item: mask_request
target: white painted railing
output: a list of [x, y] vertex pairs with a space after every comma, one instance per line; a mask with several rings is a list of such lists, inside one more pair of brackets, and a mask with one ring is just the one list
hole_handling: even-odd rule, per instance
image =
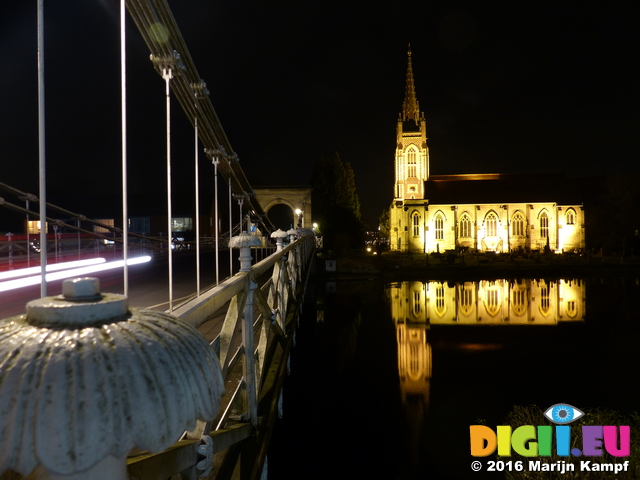
[[[240, 272], [201, 296], [175, 309], [172, 313], [196, 328], [226, 308], [226, 315], [220, 334], [210, 343], [219, 358], [227, 393], [220, 415], [212, 422], [199, 422], [195, 430], [185, 433], [180, 443], [157, 455], [143, 454], [129, 458], [129, 474], [140, 480], [167, 478], [171, 475], [180, 473], [183, 478], [196, 478], [203, 473], [196, 466], [199, 459], [197, 448], [201, 438], [209, 436], [213, 439], [210, 453], [217, 454], [215, 462], [220, 467], [216, 479], [230, 478], [235, 468], [238, 452], [245, 447], [251, 452], [253, 473], [252, 478], [260, 478], [270, 434], [269, 426], [278, 410], [281, 386], [295, 325], [315, 249], [315, 238], [311, 232], [300, 230], [302, 237], [255, 265], [247, 272]], [[165, 465], [174, 465], [169, 472]], [[268, 279], [259, 285], [267, 274]]]
[[[149, 403], [142, 398], [129, 413], [151, 409], [142, 416], [151, 418], [151, 412], [171, 410], [171, 417], [185, 416], [185, 424], [196, 426], [170, 448], [158, 453], [132, 451], [127, 460], [129, 478], [166, 480], [176, 474], [185, 479], [208, 478], [224, 479], [231, 478], [241, 451], [245, 470], [250, 458], [251, 479], [261, 477], [273, 420], [278, 413], [281, 388], [304, 289], [312, 263], [315, 238], [309, 231], [298, 231], [301, 238], [195, 299], [179, 307], [173, 313], [195, 328], [214, 316], [227, 312], [220, 334], [211, 342], [203, 361], [210, 366], [217, 363], [206, 359], [215, 355], [226, 390], [216, 418], [205, 422], [191, 417], [191, 413], [174, 411], [179, 402], [162, 406], [162, 396]], [[46, 429], [48, 407], [36, 391], [17, 392], [24, 382], [11, 359], [24, 354], [30, 341], [36, 351], [39, 338], [57, 337], [58, 333], [38, 333], [40, 326], [31, 309], [30, 317], [16, 317], [0, 323], [0, 387], [4, 404], [17, 406], [24, 402], [19, 395], [29, 400], [29, 418], [20, 417], [21, 408], [16, 415], [0, 414], [0, 431], [4, 432], [0, 454], [0, 480], [24, 478], [7, 468], [16, 468], [27, 474], [19, 458], [31, 456], [34, 468], [39, 457], [21, 449], [30, 448], [22, 437], [9, 434], [20, 430], [22, 425], [35, 423]], [[164, 384], [167, 378], [179, 379], [173, 374], [163, 376], [162, 355], [169, 355], [189, 373], [189, 378], [206, 377], [209, 368], [189, 360], [174, 347], [171, 354], [159, 337], [144, 334], [137, 340], [131, 339], [122, 351], [116, 342], [106, 343], [101, 355], [105, 364], [119, 364], [119, 368], [98, 367], [104, 385], [118, 385], [124, 396], [133, 381], [120, 382], [135, 372], [142, 373], [140, 384], [155, 391], [154, 383], [178, 398], [192, 399], [195, 393], [179, 390], [183, 382]], [[65, 294], [64, 304], [69, 303], [82, 326], [78, 327], [67, 318], [63, 318], [69, 346], [85, 337], [85, 328], [107, 332], [122, 328], [134, 332], [141, 316], [158, 316], [157, 312], [130, 310], [131, 317], [104, 315], [105, 321], [94, 319], [96, 309], [86, 302], [83, 295]], [[131, 417], [126, 413], [110, 413], [107, 420], [122, 427], [114, 430], [100, 428], [100, 444], [130, 445], [129, 437], [141, 439], [143, 448], [156, 448], [147, 445], [167, 445], [167, 439], [146, 438], [136, 427], [138, 412]], [[49, 372], [57, 371], [45, 362], [73, 361], [80, 373], [84, 368], [81, 362], [86, 361], [86, 347], [67, 349], [56, 358], [46, 356], [43, 367], [34, 366], [50, 384]], [[69, 421], [69, 432], [64, 429], [65, 423], [51, 419], [58, 428], [46, 439], [41, 436], [34, 440], [40, 449], [50, 443], [53, 448], [65, 438], [74, 439], [81, 424]], [[131, 349], [136, 344], [149, 351], [159, 348], [151, 375], [144, 375], [145, 360], [138, 366]], [[75, 471], [71, 459], [64, 476], [53, 476], [40, 465], [28, 478], [82, 478], [88, 471]], [[87, 460], [83, 469], [100, 470], [105, 478], [123, 478], [121, 469], [115, 476], [113, 465]], [[83, 407], [73, 407], [72, 403], [65, 403], [70, 419], [78, 408], [85, 408], [88, 402], [98, 402], [89, 391], [80, 398]], [[58, 318], [56, 299], [47, 296], [43, 312]], [[92, 299], [100, 298], [98, 310], [106, 310], [104, 302], [112, 297], [92, 291]], [[209, 382], [200, 384], [199, 389], [216, 396]], [[25, 342], [16, 345], [14, 329], [20, 329]], [[124, 412], [120, 400], [111, 412]], [[172, 329], [170, 317], [165, 315], [169, 323], [157, 331]], [[116, 300], [126, 306], [126, 296], [118, 295]], [[81, 448], [69, 458], [77, 458], [83, 447], [79, 444], [73, 448]], [[161, 414], [156, 421], [160, 427], [164, 421]], [[209, 472], [215, 463], [214, 474]]]

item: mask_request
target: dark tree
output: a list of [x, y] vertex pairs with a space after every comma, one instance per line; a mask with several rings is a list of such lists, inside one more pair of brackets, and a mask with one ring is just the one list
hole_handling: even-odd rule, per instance
[[389, 209], [384, 209], [379, 218], [379, 237], [388, 241], [390, 237], [390, 218]]
[[342, 160], [337, 152], [333, 156], [320, 158], [316, 162], [310, 183], [313, 188], [313, 198], [314, 222], [318, 223], [318, 233], [324, 237], [325, 248], [332, 249], [343, 252], [349, 249], [358, 249], [363, 247], [363, 227], [361, 222], [360, 201], [356, 190], [355, 177], [351, 164]]
[[614, 175], [607, 179], [606, 186], [596, 205], [587, 212], [587, 229], [588, 243], [593, 247], [603, 247], [608, 251], [614, 251], [624, 255], [632, 254], [637, 255], [640, 245], [640, 191], [637, 187], [640, 183], [640, 172], [630, 172], [623, 175]]

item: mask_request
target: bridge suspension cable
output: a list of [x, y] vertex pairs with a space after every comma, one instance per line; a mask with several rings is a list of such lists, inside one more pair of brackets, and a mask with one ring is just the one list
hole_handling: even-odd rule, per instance
[[246, 208], [253, 213], [265, 232], [271, 232], [274, 228], [254, 196], [252, 188], [238, 160], [238, 156], [231, 144], [212, 105], [205, 82], [201, 79], [166, 0], [126, 0], [126, 6], [151, 53], [150, 57], [157, 72], [162, 76], [164, 70], [168, 68], [172, 70], [171, 90], [178, 100], [189, 120], [194, 127], [198, 118], [198, 134], [207, 155], [211, 160], [218, 159], [217, 170], [229, 184], [233, 194], [247, 196]]

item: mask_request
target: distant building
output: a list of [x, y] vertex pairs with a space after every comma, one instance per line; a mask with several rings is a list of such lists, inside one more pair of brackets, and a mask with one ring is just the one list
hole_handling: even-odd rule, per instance
[[517, 250], [549, 250], [557, 252], [578, 250], [585, 248], [584, 209], [576, 186], [566, 176], [555, 174], [488, 174], [430, 175], [425, 114], [420, 111], [415, 90], [410, 50], [409, 52], [405, 96], [401, 114], [397, 124], [397, 139], [395, 161], [394, 199], [390, 208], [390, 249], [395, 251], [431, 253], [457, 249], [470, 249], [478, 251], [507, 252]]

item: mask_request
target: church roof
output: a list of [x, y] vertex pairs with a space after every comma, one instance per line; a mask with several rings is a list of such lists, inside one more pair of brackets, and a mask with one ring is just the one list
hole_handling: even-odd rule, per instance
[[469, 175], [432, 175], [425, 183], [425, 196], [431, 204], [481, 204], [536, 203], [549, 202], [561, 205], [581, 204], [585, 202], [585, 185], [583, 179], [571, 178], [561, 174], [471, 174]]

